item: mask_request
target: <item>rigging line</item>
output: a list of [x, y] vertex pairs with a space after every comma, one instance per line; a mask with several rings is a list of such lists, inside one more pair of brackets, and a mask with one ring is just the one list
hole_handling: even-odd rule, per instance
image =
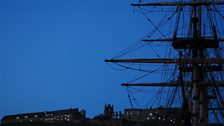
[[157, 99], [157, 95], [158, 94], [154, 93], [154, 97], [153, 95], [150, 100], [146, 103], [145, 108], [149, 107], [150, 106], [151, 107], [152, 105], [153, 107]]
[[[167, 72], [163, 72], [161, 78], [161, 80], [165, 81], [167, 76]], [[166, 54], [165, 52], [165, 57], [167, 57], [166, 53], [167, 54], [168, 54], [168, 57], [170, 55], [171, 51], [169, 51], [169, 54], [167, 52], [169, 46], [166, 46], [165, 49]], [[171, 30], [173, 25], [172, 22], [173, 24], [173, 19], [172, 17], [170, 28], [169, 26], [169, 31], [173, 31]], [[168, 68], [167, 69], [168, 65], [164, 64], [164, 69], [167, 70]], [[176, 14], [177, 10], [176, 8], [176, 12], [171, 15], [174, 16]], [[173, 34], [173, 32], [170, 33]]]
[[[175, 10], [167, 9], [161, 10], [163, 9], [158, 10], [160, 9], [156, 10], [149, 10], [143, 9], [145, 13], [150, 12], [175, 12]], [[140, 13], [139, 11], [138, 13]]]
[[142, 89], [133, 88], [132, 86], [131, 90], [132, 88], [132, 93], [136, 94], [143, 93], [148, 93], [148, 91], [144, 90], [146, 88], [142, 87], [140, 88]]
[[160, 56], [151, 45], [150, 43], [147, 43], [154, 53], [156, 54], [157, 58], [161, 57]]
[[121, 69], [116, 68], [111, 65], [109, 64], [111, 63], [106, 62], [107, 65], [111, 68], [117, 71], [123, 71], [127, 70], [127, 68]]
[[[223, 35], [224, 33], [224, 28], [222, 23], [220, 23], [219, 22], [219, 27], [220, 25], [221, 24], [221, 28], [219, 28], [217, 32], [218, 32], [218, 36], [223, 37], [222, 33]], [[216, 6], [214, 6], [215, 9], [219, 16], [218, 15], [219, 19], [218, 21], [223, 21], [224, 17], [223, 14], [222, 16], [219, 10], [218, 11]], [[220, 44], [219, 51], [220, 52], [221, 52], [222, 44]], [[220, 56], [221, 58], [221, 53]], [[216, 23], [216, 25], [217, 25], [217, 24]], [[221, 30], [221, 31], [220, 32], [220, 30]]]
[[[143, 9], [145, 13], [154, 12], [175, 12], [175, 10], [170, 8], [161, 8], [157, 7], [156, 9], [156, 6], [152, 6], [151, 9], [142, 8], [142, 11]], [[139, 11], [136, 12], [141, 13]]]
[[131, 105], [131, 108], [133, 108], [133, 104], [131, 99], [130, 94], [128, 87], [126, 89], [128, 94], [128, 98]]
[[161, 88], [160, 87], [156, 94], [157, 95], [156, 98], [157, 96], [156, 103], [157, 105], [161, 105], [161, 100], [163, 96], [162, 97], [162, 93], [164, 89], [164, 87]]
[[141, 79], [149, 75], [150, 74], [151, 74], [159, 69], [159, 68], [156, 69], [151, 71], [135, 79], [128, 82], [126, 83], [128, 84]]
[[[158, 27], [162, 26], [162, 24], [164, 25], [168, 23], [168, 21], [170, 21], [174, 16], [177, 12], [176, 10], [175, 12], [171, 14], [172, 15], [168, 17], [166, 22], [165, 20], [164, 23], [162, 22], [164, 20], [161, 20], [161, 22], [155, 27], [154, 28], [149, 35], [150, 36], [151, 36], [155, 33], [156, 33]], [[165, 16], [167, 15], [165, 15], [163, 19], [165, 19]], [[145, 15], [146, 15], [146, 14], [145, 13]], [[166, 36], [166, 35], [165, 34], [165, 36]]]
[[161, 91], [162, 93], [164, 88], [163, 87], [158, 89], [157, 87], [157, 90], [155, 94], [155, 99], [156, 97], [154, 104], [157, 106], [161, 105], [161, 96], [162, 98]]
[[[190, 24], [188, 28], [188, 32], [187, 37], [191, 37], [192, 35], [192, 31], [191, 33], [192, 29], [193, 24], [192, 24], [190, 19], [188, 24]], [[189, 16], [191, 17], [193, 15], [193, 11], [191, 7], [191, 11]]]
[[[223, 22], [219, 23], [221, 24], [221, 31], [218, 33], [220, 37], [223, 37], [222, 33], [223, 35], [224, 33], [224, 31]], [[222, 58], [222, 54], [221, 51], [222, 53], [223, 44], [220, 44], [219, 50], [220, 50], [221, 56]], [[221, 17], [219, 17], [219, 18], [221, 22]]]
[[[137, 47], [137, 46], [143, 43], [145, 43], [141, 41], [143, 40], [138, 40], [125, 49], [112, 58], [112, 59], [116, 59], [121, 57], [136, 50], [142, 47], [146, 46], [147, 45], [143, 45], [139, 47]], [[145, 35], [143, 36], [148, 36], [146, 35]]]
[[130, 50], [138, 45], [143, 41], [139, 40], [137, 41], [131, 45], [127, 48], [122, 51], [122, 52], [118, 54], [114, 57], [112, 58], [114, 59], [118, 58], [126, 54], [127, 51]]
[[209, 21], [210, 25], [212, 29], [213, 34], [215, 35], [215, 31], [214, 30], [215, 26], [213, 20], [212, 21], [212, 16], [210, 12], [210, 10], [211, 8], [207, 6], [206, 9], [207, 7], [207, 14]]
[[[182, 7], [180, 7], [180, 10], [179, 10], [179, 6], [177, 6], [177, 11], [178, 11], [178, 14], [177, 14], [177, 19], [176, 19], [176, 22], [177, 22], [175, 26], [173, 37], [175, 38], [177, 37], [177, 31], [179, 26], [180, 16], [181, 15], [181, 12], [183, 8]], [[179, 11], [178, 10], [179, 10]]]
[[[221, 55], [219, 50], [215, 50], [215, 54], [217, 58], [218, 56], [220, 59]], [[216, 26], [218, 26], [217, 18], [214, 12], [213, 14], [213, 18], [215, 21]], [[217, 31], [219, 34], [219, 29], [214, 29], [215, 35], [216, 35], [215, 38], [217, 36], [218, 38]]]
[[[122, 52], [121, 53], [121, 54], [119, 54], [113, 58], [115, 58], [120, 57], [128, 53], [132, 52], [133, 51], [127, 52], [125, 51], [127, 51], [131, 48], [133, 48], [133, 46], [131, 46]], [[169, 21], [170, 19], [170, 18], [174, 16], [176, 12], [172, 14], [168, 19]], [[158, 27], [155, 27], [155, 30], [159, 30]], [[137, 44], [132, 44], [135, 46], [137, 46], [138, 42]], [[147, 19], [146, 13], [145, 16]], [[155, 33], [154, 31], [153, 33]], [[151, 23], [152, 23], [152, 22], [151, 21]], [[136, 48], [136, 50], [137, 50], [137, 49]], [[123, 53], [124, 54], [122, 54], [122, 53]]]
[[[223, 31], [221, 31], [223, 35], [224, 31], [223, 24], [221, 22], [221, 29]], [[224, 19], [224, 16], [220, 17], [222, 16], [219, 16], [220, 20], [220, 21]], [[217, 9], [216, 6], [215, 8]], [[221, 15], [220, 11], [219, 12]]]
[[[224, 17], [221, 13], [217, 8], [218, 7], [214, 6], [213, 5], [214, 9], [213, 11], [217, 12], [219, 16], [220, 15], [224, 20]], [[212, 10], [211, 9], [211, 11], [212, 11]]]
[[145, 70], [133, 68], [122, 65], [118, 63], [113, 63], [121, 67], [125, 67], [124, 68], [138, 71], [145, 72], [151, 72], [149, 73], [153, 72], [152, 73], [157, 71], [161, 68], [159, 68], [155, 70]]
[[[137, 44], [135, 49], [134, 47], [131, 51], [131, 48], [129, 51], [125, 52], [118, 57], [116, 57], [117, 58], [119, 58], [127, 54], [135, 51], [147, 45], [145, 44], [146, 45], [142, 45], [138, 47], [137, 48]], [[113, 60], [115, 58], [115, 57], [114, 56]]]
[[159, 32], [165, 39], [166, 37], [159, 29], [147, 16], [141, 9], [140, 7], [139, 7], [141, 11], [144, 16], [151, 24], [156, 30], [157, 28], [158, 33]]
[[[177, 33], [179, 25], [181, 13], [183, 11], [183, 7], [181, 6], [177, 6], [176, 8], [176, 12], [174, 13], [177, 13], [176, 22], [174, 30], [173, 38], [176, 38], [177, 37]], [[182, 2], [184, 0], [180, 1]]]
[[136, 91], [134, 91], [132, 92], [136, 94], [142, 92], [147, 92], [147, 93], [149, 92], [144, 90], [144, 86], [140, 87], [142, 88], [132, 87], [128, 87], [131, 89]]
[[[171, 75], [171, 77], [170, 75], [168, 79], [167, 77], [168, 80], [172, 80], [172, 77], [175, 77], [175, 73], [177, 73], [175, 71], [177, 70], [177, 66], [176, 64], [173, 72]], [[167, 94], [167, 100], [169, 96]], [[166, 106], [168, 106], [169, 103], [168, 102]], [[174, 78], [173, 80], [175, 80]], [[172, 89], [171, 87], [170, 89]], [[170, 104], [172, 104], [171, 102]], [[164, 79], [165, 79], [165, 78], [164, 77]], [[168, 82], [168, 81], [167, 80], [167, 82]], [[171, 92], [171, 94], [172, 94], [172, 93]], [[172, 96], [171, 95], [171, 97], [172, 97]], [[169, 99], [169, 101], [170, 101], [170, 100]]]
[[[219, 123], [221, 122], [217, 113], [215, 110], [211, 110], [214, 112], [212, 112], [216, 120], [216, 122], [220, 122]], [[213, 108], [213, 104], [212, 101], [209, 105], [210, 108]]]
[[[214, 27], [219, 25], [216, 23], [218, 22], [215, 22], [211, 19], [215, 19], [216, 21], [216, 17], [214, 13], [212, 14], [214, 15], [211, 15], [210, 10], [212, 8], [207, 7], [209, 22], [210, 20], [210, 26], [211, 24], [213, 34], [216, 39], [218, 37], [217, 34], [216, 30], [219, 30]], [[221, 57], [220, 52], [218, 50], [214, 50], [215, 52], [216, 57]]]
[[[176, 93], [177, 89], [178, 88], [173, 88], [172, 93], [170, 97], [170, 100], [168, 100], [168, 103], [165, 108], [171, 108], [174, 100], [175, 98]], [[166, 117], [168, 109], [165, 109], [165, 112], [164, 117]]]
[[173, 89], [170, 97], [170, 100], [168, 100], [168, 103], [166, 107], [172, 107], [172, 105], [174, 101], [176, 93], [178, 88], [177, 87], [173, 87], [175, 88]]
[[146, 44], [142, 44], [141, 46], [134, 48], [131, 50], [129, 50], [129, 52], [124, 53], [122, 56], [135, 51], [145, 46], [146, 46]]
[[[214, 113], [213, 112], [214, 116], [216, 115], [219, 123], [223, 122], [224, 120], [223, 119], [223, 115], [222, 111], [218, 111], [214, 110], [213, 109]], [[220, 103], [217, 103], [216, 106], [220, 106]], [[220, 117], [221, 115], [221, 119]], [[213, 104], [212, 103], [212, 105], [213, 105]], [[222, 120], [222, 121], [221, 122], [221, 120]]]
[[182, 33], [186, 35], [187, 33], [186, 34], [187, 30], [184, 30], [184, 27], [189, 25], [187, 22], [188, 19], [189, 21], [189, 16], [186, 16], [188, 13], [184, 11], [182, 11], [182, 18], [183, 22], [181, 23], [183, 23], [182, 28]]
[[[210, 76], [215, 86], [216, 93], [219, 98], [219, 99], [217, 99], [218, 102], [221, 108], [222, 107], [223, 109], [224, 105], [224, 101], [218, 87], [217, 86], [216, 82], [211, 72], [210, 75]], [[222, 112], [223, 117], [224, 115], [224, 113]], [[221, 101], [218, 100], [220, 99]], [[221, 102], [221, 103], [220, 104], [220, 102]]]
[[[154, 5], [150, 10], [148, 9], [149, 10], [145, 9], [141, 9], [148, 13], [150, 12], [154, 12], [152, 11], [155, 7]], [[135, 8], [135, 12], [141, 13], [142, 12], [137, 10], [139, 10], [139, 7], [133, 7]], [[137, 8], [137, 9], [136, 10], [136, 8]]]
[[130, 89], [129, 93], [130, 91], [130, 94], [133, 98], [135, 104], [140, 108], [141, 108], [141, 106], [137, 101], [134, 95]]
[[[165, 54], [165, 57], [167, 57], [167, 55], [166, 54], [168, 54], [168, 57], [171, 56], [171, 53], [172, 53], [172, 48], [171, 47], [169, 48], [169, 46], [167, 46], [165, 52], [166, 52]], [[180, 11], [182, 10], [180, 9], [180, 11], [179, 11], [179, 6], [177, 6], [176, 11], [174, 14], [178, 13], [179, 14], [177, 15], [177, 19], [179, 19], [180, 16]], [[174, 32], [173, 36], [175, 38], [177, 33], [178, 25], [177, 24], [179, 24], [179, 20], [178, 23], [176, 24], [175, 32]], [[166, 66], [166, 69], [169, 69], [167, 68], [168, 66]], [[169, 51], [169, 53], [167, 53], [167, 51]], [[164, 76], [164, 79], [165, 79], [165, 76]], [[170, 29], [172, 28], [170, 27]], [[169, 49], [168, 48], [169, 48]], [[165, 73], [166, 74], [166, 73]]]
[[[156, 26], [158, 27], [162, 25], [163, 23], [163, 25], [167, 24], [170, 19], [175, 15], [177, 11], [175, 11], [175, 12], [170, 15], [172, 16], [169, 16], [167, 21], [164, 21], [164, 24], [162, 19], [161, 22]], [[155, 33], [156, 33], [157, 30], [154, 26], [154, 29], [152, 30], [148, 36], [150, 37], [151, 36]], [[142, 11], [143, 9], [144, 8], [140, 8], [139, 6], [139, 10]], [[165, 19], [165, 15], [166, 16], [165, 14], [163, 19]], [[141, 13], [142, 15], [142, 12], [138, 12]], [[145, 12], [144, 11], [144, 13], [145, 13]], [[145, 15], [146, 17], [146, 14]], [[166, 35], [165, 34], [165, 36], [166, 36]]]

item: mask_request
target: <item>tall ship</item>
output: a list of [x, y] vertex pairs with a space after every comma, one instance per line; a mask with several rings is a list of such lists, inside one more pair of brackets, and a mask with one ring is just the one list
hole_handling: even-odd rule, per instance
[[[114, 111], [114, 106], [110, 104], [105, 104], [103, 113], [91, 119], [86, 117], [86, 110], [72, 109], [68, 109], [51, 111], [27, 113], [4, 116], [1, 120], [1, 126], [224, 126], [224, 73], [223, 68], [224, 60], [223, 56], [224, 50], [224, 0], [139, 0], [137, 3], [131, 4], [136, 12], [141, 14], [151, 26], [149, 31], [141, 40], [134, 43], [113, 58], [107, 59], [105, 61], [121, 69], [117, 70], [130, 70], [131, 73], [138, 72], [138, 76], [130, 81], [121, 84], [127, 92], [129, 101], [131, 107], [125, 109], [123, 113]], [[143, 105], [138, 104], [143, 103]]]
[[[126, 119], [135, 120], [157, 120], [157, 125], [172, 125], [195, 126], [224, 125], [224, 95], [223, 91], [224, 83], [224, 77], [223, 66], [224, 60], [223, 56], [224, 28], [224, 0], [147, 0], [139, 0], [136, 4], [131, 4], [136, 12], [142, 14], [151, 26], [150, 32], [144, 37], [111, 59], [107, 59], [104, 61], [122, 68], [142, 72], [142, 75], [131, 81], [121, 84], [122, 86], [126, 87], [128, 93], [128, 97], [131, 105], [131, 109], [126, 109], [124, 115]], [[147, 87], [151, 89], [149, 94], [140, 98], [140, 99], [149, 100], [149, 104], [142, 108], [137, 108], [135, 105], [136, 98], [134, 93], [147, 90]], [[157, 110], [156, 113], [162, 116], [152, 116], [152, 110]], [[136, 52], [145, 53], [138, 56]], [[166, 120], [170, 123], [161, 123]], [[169, 114], [171, 110], [173, 114]], [[166, 117], [171, 115], [174, 117]]]

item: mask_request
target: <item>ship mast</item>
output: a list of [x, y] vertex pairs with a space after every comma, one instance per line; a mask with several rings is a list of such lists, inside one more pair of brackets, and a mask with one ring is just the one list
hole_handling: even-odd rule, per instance
[[[180, 50], [189, 50], [191, 53], [191, 58], [185, 59], [187, 58], [171, 59], [116, 59], [104, 60], [107, 62], [132, 63], [150, 63], [173, 64], [179, 64], [180, 80], [183, 80], [178, 82], [165, 83], [152, 83], [130, 84], [122, 84], [122, 86], [171, 86], [182, 87], [182, 91], [185, 92], [183, 81], [184, 81], [182, 77], [182, 72], [190, 72], [192, 76], [191, 82], [184, 82], [187, 83], [191, 83], [192, 87], [192, 91], [191, 98], [187, 98], [188, 97], [183, 96], [183, 100], [187, 100], [188, 103], [184, 103], [186, 108], [186, 104], [192, 102], [191, 106], [187, 107], [187, 111], [191, 113], [191, 120], [189, 123], [185, 123], [186, 125], [201, 126], [208, 126], [209, 121], [208, 118], [209, 105], [208, 88], [214, 86], [214, 82], [210, 82], [206, 81], [206, 72], [211, 72], [222, 71], [223, 67], [219, 64], [224, 64], [224, 59], [218, 58], [206, 58], [205, 51], [209, 48], [215, 49], [219, 47], [219, 42], [223, 42], [224, 39], [218, 39], [214, 25], [213, 28], [213, 38], [207, 38], [201, 35], [202, 29], [202, 6], [220, 5], [224, 5], [223, 1], [194, 0], [193, 0], [188, 2], [166, 2], [150, 3], [146, 3], [130, 4], [133, 6], [139, 6], [137, 7], [146, 6], [176, 6], [181, 7], [188, 6], [192, 8], [191, 20], [192, 32], [191, 30], [192, 37], [185, 37], [181, 38], [176, 35], [176, 32], [174, 32], [173, 38], [167, 39], [168, 38], [162, 39], [154, 39], [142, 40], [148, 42], [172, 42], [173, 49]], [[215, 82], [217, 84], [221, 87], [224, 83], [224, 82]], [[193, 99], [190, 102], [189, 99]], [[185, 93], [182, 94], [185, 95]]]

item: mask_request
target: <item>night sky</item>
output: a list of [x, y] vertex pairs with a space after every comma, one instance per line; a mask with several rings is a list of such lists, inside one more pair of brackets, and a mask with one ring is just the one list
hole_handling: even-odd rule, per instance
[[125, 88], [119, 86], [123, 82], [127, 82], [136, 76], [129, 71], [116, 71], [103, 61], [111, 58], [147, 33], [151, 26], [146, 21], [142, 15], [133, 11], [135, 9], [129, 4], [139, 2], [136, 0], [0, 0], [0, 95], [1, 99], [0, 106], [0, 119], [5, 115], [23, 113], [45, 111], [74, 108], [85, 109], [88, 117], [92, 117], [103, 112], [104, 103], [109, 103], [113, 104], [116, 110], [122, 110], [130, 106]]

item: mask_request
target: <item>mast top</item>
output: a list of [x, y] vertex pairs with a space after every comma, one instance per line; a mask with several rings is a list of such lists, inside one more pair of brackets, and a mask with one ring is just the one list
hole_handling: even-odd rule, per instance
[[145, 3], [131, 4], [131, 6], [201, 6], [216, 5], [224, 5], [224, 1], [196, 1], [194, 2], [159, 2]]

